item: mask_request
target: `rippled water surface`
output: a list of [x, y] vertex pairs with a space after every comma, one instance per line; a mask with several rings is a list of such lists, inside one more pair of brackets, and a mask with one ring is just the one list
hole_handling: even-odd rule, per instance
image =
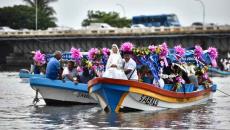
[[[56, 107], [46, 106], [43, 100], [40, 101], [37, 106], [33, 106], [32, 103], [35, 93], [30, 87], [29, 83], [21, 83], [17, 73], [0, 73], [0, 130], [9, 129], [75, 129], [80, 128], [93, 129], [122, 128], [164, 128], [187, 129], [230, 129], [230, 97], [218, 91], [214, 95], [213, 100], [201, 105], [182, 109], [173, 109], [156, 112], [144, 112], [122, 113], [106, 113], [101, 111], [100, 107], [95, 105], [63, 107]], [[212, 79], [218, 84], [218, 89], [230, 95], [230, 77], [220, 78], [217, 77]]]

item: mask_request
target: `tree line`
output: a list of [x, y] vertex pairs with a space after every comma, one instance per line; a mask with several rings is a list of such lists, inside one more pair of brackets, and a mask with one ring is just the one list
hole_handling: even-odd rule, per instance
[[[25, 5], [16, 5], [12, 7], [6, 7], [0, 8], [0, 26], [6, 26], [10, 27], [14, 29], [21, 29], [25, 28], [30, 29], [35, 29], [35, 21], [36, 13], [35, 15], [36, 3], [37, 5], [37, 15], [38, 13], [37, 21], [38, 21], [37, 25], [38, 29], [42, 29], [43, 30], [48, 28], [49, 27], [55, 27], [57, 26], [56, 22], [57, 20], [55, 16], [54, 16], [56, 12], [55, 12], [54, 8], [49, 5], [51, 3], [59, 1], [57, 0], [22, 0], [27, 4]], [[131, 23], [131, 20], [126, 18], [127, 17], [120, 17], [119, 13], [115, 12], [94, 11], [90, 10], [89, 9], [87, 16], [87, 18], [82, 21], [82, 26], [87, 26], [91, 24], [89, 23], [106, 23], [114, 27], [129, 27]]]

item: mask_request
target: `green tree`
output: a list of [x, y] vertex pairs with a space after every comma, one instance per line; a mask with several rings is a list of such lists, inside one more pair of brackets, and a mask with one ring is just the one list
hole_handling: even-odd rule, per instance
[[[35, 10], [36, 6], [36, 2], [37, 3], [37, 7], [39, 11], [43, 13], [43, 15], [47, 15], [45, 16], [47, 17], [54, 22], [57, 20], [55, 16], [54, 18], [54, 14], [56, 13], [53, 7], [49, 6], [50, 3], [56, 2], [59, 0], [22, 0], [25, 2], [30, 6], [34, 8]], [[40, 21], [39, 18], [38, 21]]]
[[119, 13], [115, 12], [108, 12], [108, 13], [101, 11], [95, 11], [89, 10], [87, 15], [87, 19], [84, 19], [82, 22], [82, 26], [87, 26], [91, 24], [89, 23], [106, 23], [114, 27], [120, 27], [118, 28], [125, 27], [129, 27], [131, 24], [131, 20], [126, 18], [127, 17], [121, 17], [120, 18]]
[[[23, 5], [15, 5], [17, 6], [0, 8], [0, 18], [1, 18], [0, 22], [0, 26], [8, 26], [15, 29], [26, 28], [31, 29], [35, 29], [35, 11], [33, 7], [31, 7]], [[38, 25], [39, 29], [46, 29], [49, 27], [53, 27], [57, 25], [53, 22], [53, 20], [48, 17], [47, 16], [45, 13], [39, 10], [38, 11], [38, 16], [39, 20]]]

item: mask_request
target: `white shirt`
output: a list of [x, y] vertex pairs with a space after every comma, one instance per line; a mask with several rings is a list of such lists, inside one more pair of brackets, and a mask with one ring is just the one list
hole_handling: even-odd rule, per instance
[[[124, 69], [131, 69], [132, 70], [128, 75], [127, 73], [127, 78], [131, 77], [129, 78], [132, 80], [138, 80], [138, 77], [136, 67], [136, 63], [131, 57], [128, 62], [125, 62], [125, 60], [124, 60], [125, 66], [124, 64]], [[131, 73], [133, 75], [130, 77]], [[135, 70], [134, 72], [132, 71]]]
[[[69, 71], [68, 67], [65, 67], [63, 71], [62, 76], [65, 77], [65, 76], [70, 74], [72, 77], [77, 77], [77, 72], [76, 68], [72, 69], [72, 71]], [[67, 79], [66, 77], [65, 79]]]

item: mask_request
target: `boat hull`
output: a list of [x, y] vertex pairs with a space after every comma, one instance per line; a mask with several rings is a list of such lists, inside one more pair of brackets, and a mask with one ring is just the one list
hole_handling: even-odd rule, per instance
[[73, 105], [80, 105], [95, 104], [97, 103], [88, 93], [84, 92], [80, 92], [72, 90], [62, 89], [54, 88], [46, 86], [32, 86], [33, 89], [39, 92], [42, 97], [47, 105], [56, 106]]
[[64, 82], [60, 80], [52, 80], [45, 78], [30, 78], [30, 84], [33, 90], [38, 91], [46, 103], [46, 105], [62, 106], [63, 105], [78, 105], [97, 104], [97, 101], [92, 98], [88, 93], [87, 86], [87, 84], [83, 84], [79, 83], [80, 84], [74, 84], [73, 82], [67, 81]]
[[210, 76], [217, 77], [229, 76], [230, 74], [230, 72], [228, 71], [223, 71], [219, 69], [211, 67], [209, 67], [208, 71]]
[[215, 84], [213, 87], [205, 89], [200, 85], [198, 91], [194, 92], [174, 92], [162, 89], [145, 83], [141, 83], [136, 81], [130, 81], [111, 79], [101, 78], [97, 78], [99, 79], [94, 79], [89, 82], [89, 93], [94, 96], [96, 100], [98, 100], [102, 108], [106, 111], [113, 111], [117, 112], [124, 111], [156, 111], [171, 108], [179, 108], [188, 107], [193, 105], [197, 105], [206, 102], [213, 97], [211, 96], [215, 90]]

